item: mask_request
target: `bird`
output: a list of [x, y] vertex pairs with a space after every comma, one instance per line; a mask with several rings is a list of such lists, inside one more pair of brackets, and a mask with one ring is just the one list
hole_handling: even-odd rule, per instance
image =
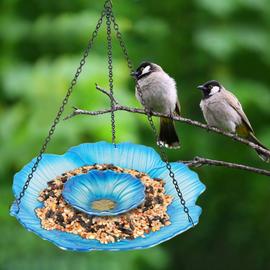
[[[203, 97], [200, 103], [200, 106], [204, 116], [205, 120], [209, 126], [212, 126], [231, 133], [237, 134], [238, 136], [258, 145], [264, 149], [270, 150], [262, 144], [256, 137], [253, 129], [246, 115], [243, 110], [242, 106], [235, 95], [229, 91], [224, 88], [225, 87], [215, 80], [212, 80], [207, 82], [202, 85], [196, 87], [203, 92]], [[257, 153], [263, 161], [268, 162], [270, 161], [270, 157], [261, 151], [256, 149]]]
[[[136, 78], [136, 89], [135, 94], [137, 99], [144, 107], [150, 111], [153, 111], [172, 116], [175, 115], [180, 116], [180, 104], [178, 98], [177, 89], [175, 80], [171, 77], [163, 70], [161, 66], [147, 61], [143, 61], [140, 65], [131, 75]], [[175, 127], [173, 120], [170, 118], [160, 117], [160, 126], [157, 144], [163, 146], [167, 148], [171, 148], [175, 149], [180, 147], [180, 143]]]

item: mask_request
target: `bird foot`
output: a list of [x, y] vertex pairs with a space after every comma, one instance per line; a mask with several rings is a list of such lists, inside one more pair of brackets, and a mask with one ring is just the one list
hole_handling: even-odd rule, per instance
[[210, 132], [212, 127], [210, 125], [206, 125], [206, 131], [209, 132]]

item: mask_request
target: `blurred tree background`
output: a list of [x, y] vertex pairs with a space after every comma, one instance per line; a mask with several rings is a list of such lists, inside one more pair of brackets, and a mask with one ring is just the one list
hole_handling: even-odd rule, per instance
[[[0, 96], [0, 155], [1, 159], [0, 218], [1, 235], [0, 240], [0, 270], [7, 270], [88, 269], [96, 270], [115, 269], [144, 270], [161, 269], [270, 269], [270, 217], [269, 213], [270, 183], [267, 177], [229, 169], [204, 167], [197, 170], [207, 189], [197, 203], [204, 209], [199, 226], [161, 245], [148, 250], [116, 253], [96, 252], [79, 254], [60, 250], [23, 229], [15, 219], [9, 216], [8, 211], [13, 198], [11, 187], [14, 173], [36, 155], [45, 137], [77, 66], [83, 50], [100, 14], [103, 1], [69, 0], [52, 1], [28, 0], [2, 0], [0, 4], [1, 73]], [[199, 106], [201, 95], [195, 86], [210, 79], [218, 79], [238, 96], [259, 138], [270, 147], [270, 46], [270, 6], [268, 0], [191, 0], [149, 1], [135, 0], [114, 0], [114, 10], [134, 64], [138, 65], [142, 60], [150, 60], [159, 63], [177, 82], [184, 116], [203, 122]], [[182, 140], [182, 150], [168, 152], [171, 160], [189, 159], [197, 155], [268, 168], [251, 149], [227, 138], [179, 123], [177, 127]], [[85, 68], [65, 113], [71, 112], [73, 106], [94, 110], [109, 106], [109, 99], [95, 90], [95, 83], [107, 88], [106, 34], [103, 27], [90, 54]], [[71, 146], [84, 142], [110, 140], [110, 115], [95, 117], [80, 116], [60, 123], [48, 152], [61, 154]], [[117, 112], [117, 141], [130, 141], [156, 147], [145, 116]], [[123, 105], [139, 106], [134, 96], [134, 85], [117, 42], [114, 39], [114, 75], [116, 96]]]

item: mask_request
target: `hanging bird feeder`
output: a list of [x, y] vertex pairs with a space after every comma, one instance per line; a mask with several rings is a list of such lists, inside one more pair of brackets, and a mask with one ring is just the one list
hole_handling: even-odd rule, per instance
[[[51, 127], [38, 156], [14, 176], [13, 191], [16, 199], [9, 212], [28, 230], [53, 243], [63, 249], [80, 251], [103, 250], [127, 250], [149, 248], [167, 240], [187, 230], [197, 224], [201, 213], [201, 208], [196, 205], [196, 200], [205, 188], [196, 174], [185, 165], [180, 163], [169, 163], [161, 145], [159, 145], [162, 158], [151, 147], [129, 143], [115, 143], [115, 120], [114, 111], [115, 101], [113, 95], [112, 48], [111, 27], [112, 23], [131, 72], [132, 65], [113, 13], [111, 1], [107, 0], [99, 20], [81, 60], [78, 68], [56, 117]], [[104, 19], [106, 18], [108, 50], [109, 83], [111, 102], [112, 143], [100, 142], [83, 144], [71, 148], [64, 155], [44, 154], [84, 65], [87, 57]], [[156, 137], [156, 131], [150, 113], [146, 110], [149, 121]]]

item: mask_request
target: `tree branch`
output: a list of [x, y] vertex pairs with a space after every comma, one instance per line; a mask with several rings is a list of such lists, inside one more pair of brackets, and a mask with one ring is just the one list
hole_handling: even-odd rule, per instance
[[[178, 116], [174, 116], [163, 114], [156, 112], [151, 112], [152, 116], [160, 117], [171, 118], [175, 121], [181, 122], [189, 125], [194, 126], [219, 134], [223, 135], [241, 143], [247, 145], [256, 150], [258, 150], [270, 157], [270, 152], [256, 144], [253, 143], [245, 139], [241, 138], [234, 134], [226, 132], [214, 127], [211, 127], [200, 122]], [[190, 167], [213, 166], [222, 166], [222, 167], [238, 169], [247, 171], [267, 176], [270, 176], [270, 171], [262, 169], [234, 163], [216, 160], [209, 159], [201, 157], [196, 157], [192, 160], [188, 161], [178, 161], [184, 163]], [[145, 110], [137, 108], [133, 108], [126, 106], [119, 105], [117, 101], [109, 92], [100, 87], [96, 83], [96, 89], [101, 92], [108, 96], [112, 101], [112, 98], [115, 104], [114, 109], [107, 109], [96, 111], [92, 111], [82, 110], [75, 107], [72, 113], [65, 118], [65, 120], [72, 118], [78, 115], [88, 115], [92, 116], [101, 115], [109, 113], [113, 111], [123, 111], [140, 114], [147, 114]]]
[[188, 161], [178, 161], [185, 164], [190, 167], [194, 167], [209, 166], [219, 166], [229, 168], [238, 169], [247, 171], [267, 176], [270, 176], [270, 171], [253, 167], [247, 166], [242, 164], [238, 164], [229, 162], [222, 161], [209, 159], [201, 157], [196, 157], [192, 160]]
[[[253, 143], [234, 134], [220, 130], [220, 129], [206, 125], [197, 121], [182, 117], [178, 116], [173, 116], [156, 112], [151, 112], [151, 116], [170, 118], [174, 120], [175, 121], [184, 123], [193, 126], [195, 126], [208, 131], [223, 135], [230, 138], [243, 144], [245, 144], [256, 150], [258, 150], [270, 157], [270, 151], [267, 150], [258, 145]], [[69, 119], [78, 115], [88, 115], [93, 116], [105, 114], [112, 112], [112, 109], [107, 109], [96, 111], [81, 110], [81, 109], [74, 108], [74, 111], [63, 120], [65, 120]], [[117, 101], [114, 99], [116, 105], [115, 106], [113, 110], [114, 111], [124, 111], [132, 113], [142, 114], [146, 114], [145, 109], [133, 108], [127, 106], [119, 105]], [[96, 85], [97, 90], [98, 90], [105, 94], [111, 98], [112, 98], [109, 92]]]
[[[200, 157], [196, 157], [192, 160], [188, 161], [178, 161], [184, 163], [190, 167], [199, 167], [207, 165], [210, 166], [219, 166], [243, 170], [267, 176], [270, 176], [270, 171], [240, 164], [232, 163], [223, 161], [215, 160], [208, 159]], [[180, 117], [173, 117], [175, 121], [183, 122], [192, 125], [199, 127], [208, 131], [212, 131], [223, 135], [231, 138], [244, 144], [248, 145], [254, 149], [263, 150], [263, 152], [269, 155], [270, 153], [259, 146], [248, 141], [238, 137], [235, 135], [225, 132], [219, 130], [215, 128], [210, 127], [199, 122], [184, 118]], [[64, 119], [72, 118], [77, 115], [90, 115], [92, 116], [106, 114], [111, 112], [111, 109], [108, 109], [96, 111], [91, 111], [81, 110], [74, 107], [74, 112]], [[114, 111], [125, 111], [134, 113], [145, 114], [144, 110], [135, 108], [125, 107], [127, 106], [116, 105]], [[151, 113], [155, 116], [171, 117], [170, 116], [161, 114], [156, 112]]]

